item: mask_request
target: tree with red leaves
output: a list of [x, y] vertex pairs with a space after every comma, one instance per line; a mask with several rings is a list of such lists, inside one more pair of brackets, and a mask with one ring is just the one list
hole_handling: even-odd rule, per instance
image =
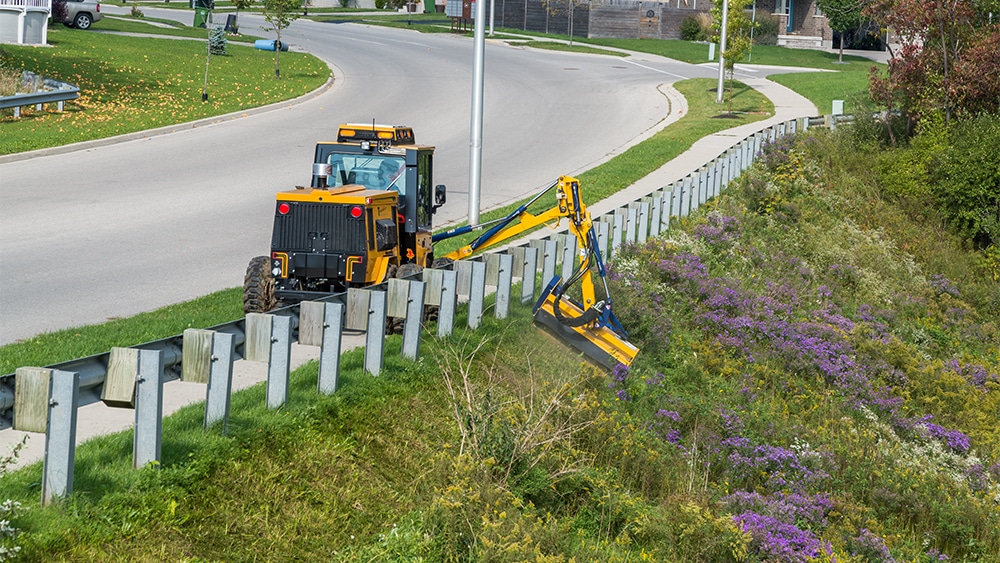
[[[988, 14], [996, 0], [873, 0], [866, 9], [866, 15], [895, 34], [901, 46], [893, 53], [885, 76], [873, 68], [870, 74], [869, 92], [872, 99], [886, 108], [886, 125], [897, 111], [905, 121], [905, 131], [908, 136], [923, 117], [939, 112], [943, 115], [946, 126], [953, 118], [985, 112], [1000, 113], [1000, 23], [990, 21]], [[896, 142], [890, 126], [892, 142]]]

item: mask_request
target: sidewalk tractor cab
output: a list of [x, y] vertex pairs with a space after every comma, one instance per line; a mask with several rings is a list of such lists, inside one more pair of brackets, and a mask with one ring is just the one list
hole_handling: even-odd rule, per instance
[[433, 186], [433, 146], [417, 145], [410, 126], [340, 125], [335, 142], [320, 142], [316, 146], [311, 185], [277, 193], [270, 255], [251, 259], [244, 281], [244, 312], [265, 312], [284, 304], [319, 298], [354, 287], [373, 285], [392, 277], [412, 274], [432, 265], [434, 258], [431, 236], [432, 215], [446, 200], [445, 186]]

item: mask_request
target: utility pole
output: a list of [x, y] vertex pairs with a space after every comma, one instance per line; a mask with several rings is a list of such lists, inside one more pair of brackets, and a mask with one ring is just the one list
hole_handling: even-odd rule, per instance
[[485, 6], [486, 0], [477, 0], [475, 9], [474, 38], [474, 67], [470, 135], [469, 213], [468, 225], [478, 225], [480, 218], [481, 171], [482, 159], [484, 67], [485, 33]]
[[725, 62], [724, 55], [726, 47], [728, 15], [728, 0], [722, 0], [723, 5], [721, 31], [720, 46], [718, 79], [716, 103], [723, 103]]

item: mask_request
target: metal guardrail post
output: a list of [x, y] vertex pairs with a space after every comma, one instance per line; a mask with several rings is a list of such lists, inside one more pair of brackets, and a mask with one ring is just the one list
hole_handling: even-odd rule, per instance
[[136, 378], [136, 390], [133, 465], [136, 469], [141, 469], [151, 463], [158, 463], [161, 459], [163, 398], [163, 350], [138, 350], [138, 374]]
[[209, 377], [206, 392], [206, 403], [204, 425], [206, 430], [212, 425], [220, 421], [222, 422], [222, 434], [226, 433], [227, 429], [232, 383], [232, 375], [235, 352], [235, 338], [231, 333], [213, 332], [211, 347]]
[[288, 391], [290, 380], [290, 360], [292, 337], [292, 323], [290, 317], [279, 315], [273, 315], [272, 318], [266, 394], [266, 404], [268, 408], [275, 409], [285, 405], [288, 399]]
[[50, 386], [48, 415], [49, 423], [45, 438], [45, 456], [43, 464], [42, 496], [41, 505], [46, 506], [71, 494], [73, 489], [76, 435], [77, 431], [77, 404], [79, 396], [79, 373], [53, 370], [50, 377]]
[[[525, 248], [524, 255], [524, 263], [523, 261], [524, 272], [522, 276], [522, 285], [521, 304], [534, 303], [534, 297], [537, 274], [538, 270], [537, 266], [538, 260], [538, 249], [530, 246]], [[605, 225], [605, 239], [606, 241], [607, 223], [600, 223]]]
[[417, 360], [419, 356], [420, 332], [421, 334], [424, 305], [424, 281], [409, 281], [408, 299], [402, 341], [402, 356], [411, 360]]
[[364, 365], [366, 371], [374, 376], [378, 376], [384, 366], [386, 312], [387, 296], [385, 291], [371, 291], [370, 295], [365, 343]]
[[484, 262], [478, 261], [472, 262], [472, 274], [470, 288], [468, 307], [468, 327], [472, 329], [478, 328], [483, 313], [485, 296], [485, 280], [486, 266]]
[[496, 296], [496, 311], [495, 316], [499, 319], [505, 319], [509, 316], [512, 285], [513, 279], [513, 257], [511, 254], [503, 253], [500, 258]]
[[344, 309], [344, 305], [340, 303], [325, 303], [321, 353], [319, 362], [318, 391], [322, 394], [333, 394], [337, 389], [338, 383], [340, 358], [342, 346], [342, 336]]

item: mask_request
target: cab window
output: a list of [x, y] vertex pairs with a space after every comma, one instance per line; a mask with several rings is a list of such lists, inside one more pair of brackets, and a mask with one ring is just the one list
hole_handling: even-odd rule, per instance
[[326, 182], [329, 187], [337, 187], [350, 184], [359, 184], [369, 189], [384, 190], [392, 189], [399, 192], [401, 196], [406, 194], [406, 185], [405, 162], [403, 158], [392, 156], [330, 154], [326, 161], [331, 167], [331, 174]]

